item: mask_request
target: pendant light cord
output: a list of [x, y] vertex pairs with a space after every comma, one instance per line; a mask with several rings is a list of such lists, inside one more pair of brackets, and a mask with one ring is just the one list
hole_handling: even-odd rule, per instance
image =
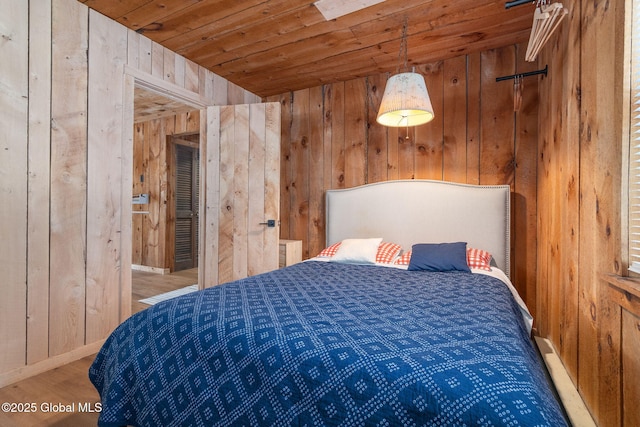
[[398, 68], [397, 73], [400, 72], [400, 64], [403, 64], [403, 70], [401, 71], [406, 71], [408, 68], [407, 64], [408, 60], [407, 32], [408, 24], [408, 19], [405, 15], [403, 26], [401, 38], [401, 42], [399, 51], [398, 60], [399, 65]]

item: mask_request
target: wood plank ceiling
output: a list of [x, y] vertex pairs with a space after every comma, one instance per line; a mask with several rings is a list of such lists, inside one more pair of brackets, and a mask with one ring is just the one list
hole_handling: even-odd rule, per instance
[[311, 0], [80, 0], [79, 1], [240, 86], [262, 97], [364, 76], [399, 71], [399, 51], [404, 18], [408, 19], [408, 64], [423, 64], [469, 53], [526, 41], [530, 32], [535, 2], [505, 10], [505, 1], [453, 0], [388, 0], [327, 22]]

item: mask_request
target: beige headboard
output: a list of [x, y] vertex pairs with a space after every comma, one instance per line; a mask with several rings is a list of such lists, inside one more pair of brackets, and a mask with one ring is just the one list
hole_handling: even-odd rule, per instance
[[471, 185], [427, 180], [398, 180], [377, 183], [346, 189], [328, 190], [326, 194], [326, 229], [327, 245], [349, 238], [381, 237], [386, 241], [397, 242], [407, 251], [415, 243], [433, 243], [465, 241], [469, 246], [489, 251], [493, 256], [497, 266], [510, 276], [510, 186]]

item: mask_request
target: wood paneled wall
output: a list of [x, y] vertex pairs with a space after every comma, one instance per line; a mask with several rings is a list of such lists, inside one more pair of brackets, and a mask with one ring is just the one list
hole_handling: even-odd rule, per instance
[[[29, 11], [26, 4], [6, 1], [0, 4], [3, 10], [2, 23], [3, 57], [18, 59], [14, 61], [0, 61], [0, 125], [3, 130], [0, 134], [0, 193], [4, 201], [0, 205], [0, 224], [2, 228], [0, 248], [0, 273], [3, 297], [0, 301], [0, 338], [6, 345], [6, 350], [0, 352], [0, 364], [4, 366], [17, 367], [24, 363], [24, 342], [21, 338], [26, 336], [25, 320], [27, 309], [25, 304], [15, 305], [13, 301], [25, 299], [27, 275], [27, 242], [24, 237], [27, 233], [27, 211], [28, 195], [27, 162], [29, 146], [28, 142], [29, 132], [28, 114], [29, 104], [28, 55], [29, 26], [23, 25], [29, 18]], [[12, 197], [13, 203], [7, 203], [7, 197]], [[11, 38], [5, 37], [5, 33], [11, 34]], [[20, 176], [20, 180], [13, 177]], [[12, 223], [12, 227], [5, 226]]]
[[134, 149], [133, 160], [133, 194], [149, 194], [149, 204], [133, 205], [132, 232], [133, 236], [132, 259], [133, 264], [161, 269], [172, 269], [173, 241], [174, 236], [169, 229], [175, 225], [169, 201], [175, 203], [169, 192], [173, 190], [168, 182], [171, 178], [169, 169], [170, 155], [167, 149], [168, 145], [167, 137], [187, 133], [200, 133], [200, 114], [198, 110], [191, 113], [183, 113], [173, 116], [151, 120], [135, 124], [133, 144]]
[[[581, 0], [569, 3], [570, 13], [538, 59], [539, 65], [549, 64], [550, 73], [540, 86], [540, 112], [538, 161], [538, 259], [539, 331], [553, 342], [564, 364], [595, 419], [602, 426], [624, 426], [622, 420], [636, 418], [639, 410], [637, 402], [623, 405], [621, 357], [621, 336], [626, 344], [639, 338], [622, 330], [620, 310], [611, 299], [607, 283], [601, 278], [603, 274], [622, 275], [626, 273], [626, 232], [623, 161], [624, 143], [628, 144], [628, 134], [624, 136], [624, 89], [629, 90], [624, 81], [625, 13], [625, 5], [632, 3], [619, 0], [604, 3]], [[639, 396], [640, 384], [636, 379], [631, 386], [636, 388], [631, 395]]]
[[123, 151], [123, 128], [133, 124], [132, 106], [123, 101], [123, 93], [134, 93], [124, 75], [126, 67], [192, 92], [214, 105], [260, 102], [258, 97], [93, 11], [75, 0], [31, 1], [0, 0], [3, 57], [10, 57], [12, 61], [0, 61], [0, 125], [0, 192], [4, 200], [0, 204], [0, 280], [3, 296], [0, 300], [0, 340], [4, 343], [0, 358], [0, 386], [94, 352], [105, 337], [120, 321], [127, 299], [121, 292], [131, 254], [121, 240], [122, 233], [131, 223], [120, 223], [123, 206], [130, 205], [132, 153]]
[[510, 184], [513, 192], [512, 231], [512, 279], [535, 315], [536, 229], [536, 159], [538, 111], [537, 77], [525, 81], [522, 106], [518, 112], [514, 112], [513, 81], [496, 82], [496, 77], [534, 70], [536, 65], [524, 62], [525, 45], [513, 45], [504, 48], [455, 58], [417, 67], [417, 71], [424, 75], [435, 112], [435, 119], [430, 123], [410, 129], [382, 127], [375, 120], [388, 75], [380, 75], [283, 94], [268, 99], [282, 103], [281, 212], [291, 214], [282, 216], [281, 238], [303, 240], [304, 258], [315, 256], [325, 246], [324, 194], [327, 189], [344, 188], [380, 181], [400, 179], [431, 179], [478, 184]]

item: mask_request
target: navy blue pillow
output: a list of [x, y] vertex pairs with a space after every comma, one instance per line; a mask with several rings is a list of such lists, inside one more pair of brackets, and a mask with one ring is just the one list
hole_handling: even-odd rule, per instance
[[471, 272], [467, 264], [466, 242], [456, 242], [452, 243], [426, 244], [416, 244], [412, 246], [412, 252], [408, 268], [408, 270], [415, 271], [421, 270], [424, 271], [458, 271]]

